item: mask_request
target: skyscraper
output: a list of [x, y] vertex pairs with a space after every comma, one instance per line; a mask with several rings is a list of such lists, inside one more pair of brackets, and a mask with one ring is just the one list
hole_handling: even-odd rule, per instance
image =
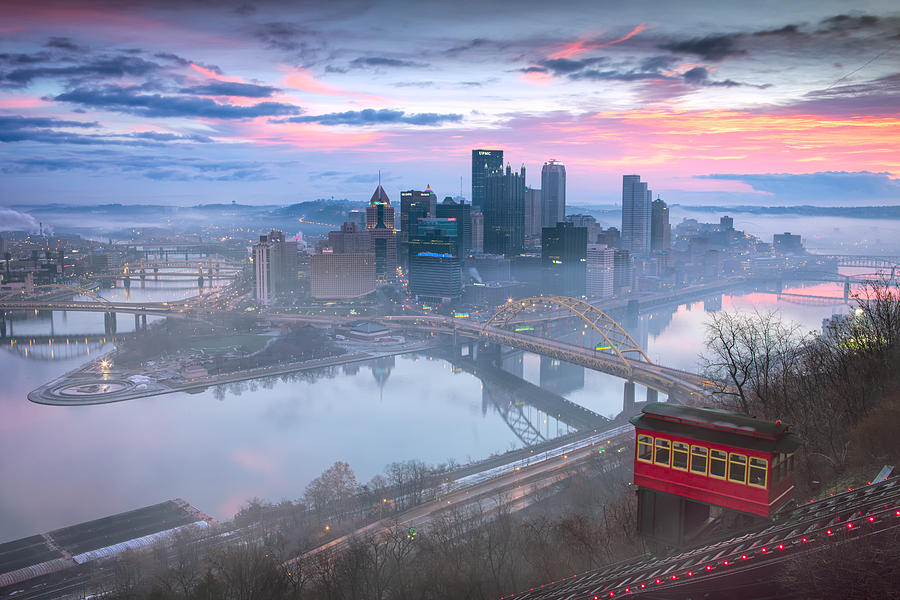
[[299, 282], [297, 245], [295, 241], [287, 241], [282, 231], [273, 231], [269, 234], [261, 236], [258, 243], [253, 248], [255, 281], [256, 285], [256, 296], [260, 305], [268, 306], [274, 298], [275, 294], [289, 291], [295, 288]]
[[633, 255], [644, 255], [650, 252], [650, 245], [651, 211], [650, 206], [652, 195], [645, 182], [640, 182], [640, 175], [624, 175], [623, 180], [622, 209], [622, 248], [629, 251]]
[[542, 187], [541, 186], [542, 206], [541, 210], [543, 227], [555, 227], [558, 222], [564, 221], [566, 205], [566, 175], [565, 166], [554, 158], [543, 164], [541, 177]]
[[450, 300], [462, 295], [461, 258], [459, 253], [458, 230], [459, 221], [455, 218], [420, 218], [417, 234], [409, 239], [409, 293], [414, 296], [439, 301]]
[[452, 218], [457, 220], [457, 235], [459, 250], [459, 257], [464, 258], [472, 248], [472, 228], [471, 209], [470, 205], [464, 202], [457, 202], [448, 196], [436, 207], [436, 218]]
[[614, 264], [615, 250], [601, 244], [588, 244], [586, 254], [586, 276], [585, 293], [590, 298], [611, 298], [614, 294]]
[[659, 198], [651, 203], [651, 219], [650, 248], [651, 252], [659, 252], [667, 250], [671, 247], [671, 229], [669, 221], [669, 210], [666, 203]]
[[540, 236], [544, 225], [542, 219], [542, 190], [530, 188], [526, 188], [525, 199], [525, 236]]
[[370, 204], [366, 209], [366, 229], [374, 229], [380, 220], [385, 226], [393, 231], [395, 226], [394, 215], [394, 207], [390, 205], [390, 199], [379, 183], [370, 200]]
[[392, 279], [397, 267], [397, 243], [394, 225], [394, 209], [390, 204], [389, 198], [379, 183], [370, 201], [370, 205], [366, 209], [366, 217], [367, 229], [370, 233], [372, 241], [372, 249], [375, 255], [376, 276], [379, 280]]
[[476, 149], [472, 151], [472, 204], [473, 210], [483, 211], [485, 196], [485, 178], [488, 174], [496, 172], [501, 172], [503, 167], [503, 150], [492, 150]]
[[519, 173], [513, 173], [508, 164], [505, 171], [488, 175], [485, 179], [484, 218], [484, 253], [510, 255], [519, 254], [524, 248], [525, 212], [525, 166], [522, 166]]
[[401, 209], [400, 214], [400, 229], [398, 241], [398, 252], [401, 264], [407, 267], [408, 240], [416, 234], [416, 229], [420, 218], [435, 217], [432, 199], [436, 199], [429, 186], [425, 191], [413, 190], [401, 191], [400, 198]]
[[558, 222], [555, 226], [542, 228], [542, 267], [544, 274], [544, 290], [548, 293], [579, 298], [585, 294], [585, 277], [587, 238], [587, 228], [576, 227], [566, 222]]

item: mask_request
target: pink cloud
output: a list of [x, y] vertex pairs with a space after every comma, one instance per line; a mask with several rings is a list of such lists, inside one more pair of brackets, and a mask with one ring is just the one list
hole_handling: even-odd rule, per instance
[[331, 96], [348, 97], [354, 98], [372, 103], [383, 104], [390, 103], [385, 98], [368, 94], [360, 93], [345, 89], [326, 83], [315, 78], [305, 69], [285, 67], [280, 68], [288, 73], [284, 78], [284, 85], [293, 89], [308, 93]]
[[646, 24], [638, 24], [631, 32], [620, 38], [607, 42], [591, 42], [584, 40], [573, 42], [566, 44], [559, 50], [547, 56], [550, 59], [568, 59], [579, 54], [589, 51], [608, 47], [625, 41], [646, 30]]

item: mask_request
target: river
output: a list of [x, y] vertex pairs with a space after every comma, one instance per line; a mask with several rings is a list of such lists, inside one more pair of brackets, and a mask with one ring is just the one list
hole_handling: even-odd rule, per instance
[[[477, 460], [524, 444], [499, 410], [507, 400], [492, 385], [435, 357], [406, 355], [346, 366], [300, 381], [252, 381], [193, 394], [178, 393], [115, 404], [71, 407], [41, 406], [26, 401], [26, 393], [113, 346], [98, 343], [91, 347], [70, 343], [67, 348], [32, 347], [28, 354], [8, 346], [0, 354], [0, 475], [0, 542], [178, 497], [219, 519], [228, 519], [252, 497], [274, 501], [299, 498], [312, 478], [339, 459], [348, 462], [362, 484], [393, 462], [417, 459], [431, 464]], [[822, 319], [846, 308], [840, 284], [823, 283], [806, 285], [786, 284], [782, 291], [836, 299], [810, 301], [758, 291], [741, 290], [642, 313], [630, 330], [655, 363], [694, 370], [702, 347], [703, 325], [711, 311], [773, 309], [811, 330], [820, 330]], [[508, 359], [508, 370], [603, 415], [614, 416], [621, 410], [623, 383], [621, 379], [520, 352]], [[44, 315], [15, 315], [11, 321], [16, 335], [102, 333], [103, 315], [86, 313], [56, 314], [51, 321]], [[131, 301], [175, 299], [196, 293], [190, 286], [149, 282], [143, 290], [134, 282], [129, 293]], [[525, 415], [541, 437], [552, 438], [571, 430], [565, 424], [525, 406]], [[134, 320], [128, 315], [119, 315], [119, 333], [131, 331]], [[124, 299], [125, 290], [103, 290], [105, 296]]]

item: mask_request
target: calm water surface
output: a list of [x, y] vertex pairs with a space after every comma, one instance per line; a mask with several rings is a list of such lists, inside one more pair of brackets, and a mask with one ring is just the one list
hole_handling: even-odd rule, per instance
[[[389, 462], [416, 459], [431, 463], [477, 459], [523, 445], [492, 402], [502, 403], [489, 384], [438, 359], [408, 355], [334, 369], [313, 381], [249, 382], [195, 394], [180, 393], [115, 404], [79, 407], [49, 407], [27, 402], [27, 392], [85, 362], [88, 348], [71, 345], [50, 355], [46, 348], [33, 348], [28, 357], [7, 347], [0, 354], [0, 475], [0, 542], [178, 497], [219, 518], [228, 519], [251, 497], [273, 500], [300, 498], [307, 483], [336, 460], [348, 461], [362, 483], [383, 470]], [[824, 283], [807, 286], [786, 286], [785, 291], [836, 298], [834, 302], [818, 300], [808, 305], [759, 291], [725, 294], [644, 314], [628, 329], [656, 363], [694, 370], [703, 340], [703, 325], [710, 311], [772, 309], [810, 329], [820, 329], [822, 319], [846, 308], [841, 285]], [[508, 371], [606, 416], [614, 416], [621, 410], [623, 382], [618, 378], [521, 353], [507, 360]], [[51, 322], [45, 315], [15, 317], [14, 334], [102, 333], [103, 315], [86, 313], [56, 314]], [[194, 294], [195, 287], [149, 283], [143, 291], [134, 283], [130, 292], [131, 300], [167, 300]], [[529, 418], [545, 439], [568, 432], [568, 426], [530, 409]], [[119, 315], [118, 332], [133, 330], [133, 317]], [[105, 296], [124, 298], [124, 290], [106, 291]], [[91, 346], [92, 357], [112, 346]], [[645, 391], [638, 385], [638, 400]]]

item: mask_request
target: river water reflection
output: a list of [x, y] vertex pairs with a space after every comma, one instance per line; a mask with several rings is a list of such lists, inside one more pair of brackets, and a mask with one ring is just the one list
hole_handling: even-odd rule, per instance
[[[362, 483], [383, 470], [390, 462], [417, 459], [429, 463], [478, 459], [524, 444], [497, 407], [507, 401], [492, 385], [437, 358], [407, 355], [333, 369], [312, 380], [247, 382], [194, 394], [180, 393], [115, 404], [78, 407], [56, 407], [31, 404], [25, 398], [29, 390], [80, 365], [88, 356], [77, 351], [53, 356], [34, 352], [28, 357], [8, 349], [0, 353], [0, 475], [0, 542], [178, 497], [219, 518], [228, 519], [251, 497], [274, 500], [299, 498], [308, 482], [336, 460], [348, 461]], [[644, 313], [629, 329], [656, 363], [694, 370], [701, 349], [704, 322], [711, 310], [774, 308], [809, 329], [820, 329], [822, 319], [841, 309], [843, 289], [839, 284], [816, 284], [814, 296], [835, 296], [836, 301], [803, 304], [761, 292], [743, 291]], [[623, 382], [618, 378], [520, 353], [508, 359], [507, 370], [599, 413], [613, 417], [621, 410]], [[103, 331], [102, 314], [72, 313], [53, 316], [54, 333], [95, 333]], [[532, 410], [528, 416], [541, 437], [550, 438], [570, 431], [566, 425]], [[51, 325], [46, 315], [13, 320], [15, 334], [48, 335]], [[119, 316], [119, 333], [134, 327], [130, 315]], [[171, 292], [166, 299], [190, 295], [192, 287]], [[159, 288], [152, 299], [163, 299], [167, 292]], [[132, 285], [132, 299], [142, 293]]]

